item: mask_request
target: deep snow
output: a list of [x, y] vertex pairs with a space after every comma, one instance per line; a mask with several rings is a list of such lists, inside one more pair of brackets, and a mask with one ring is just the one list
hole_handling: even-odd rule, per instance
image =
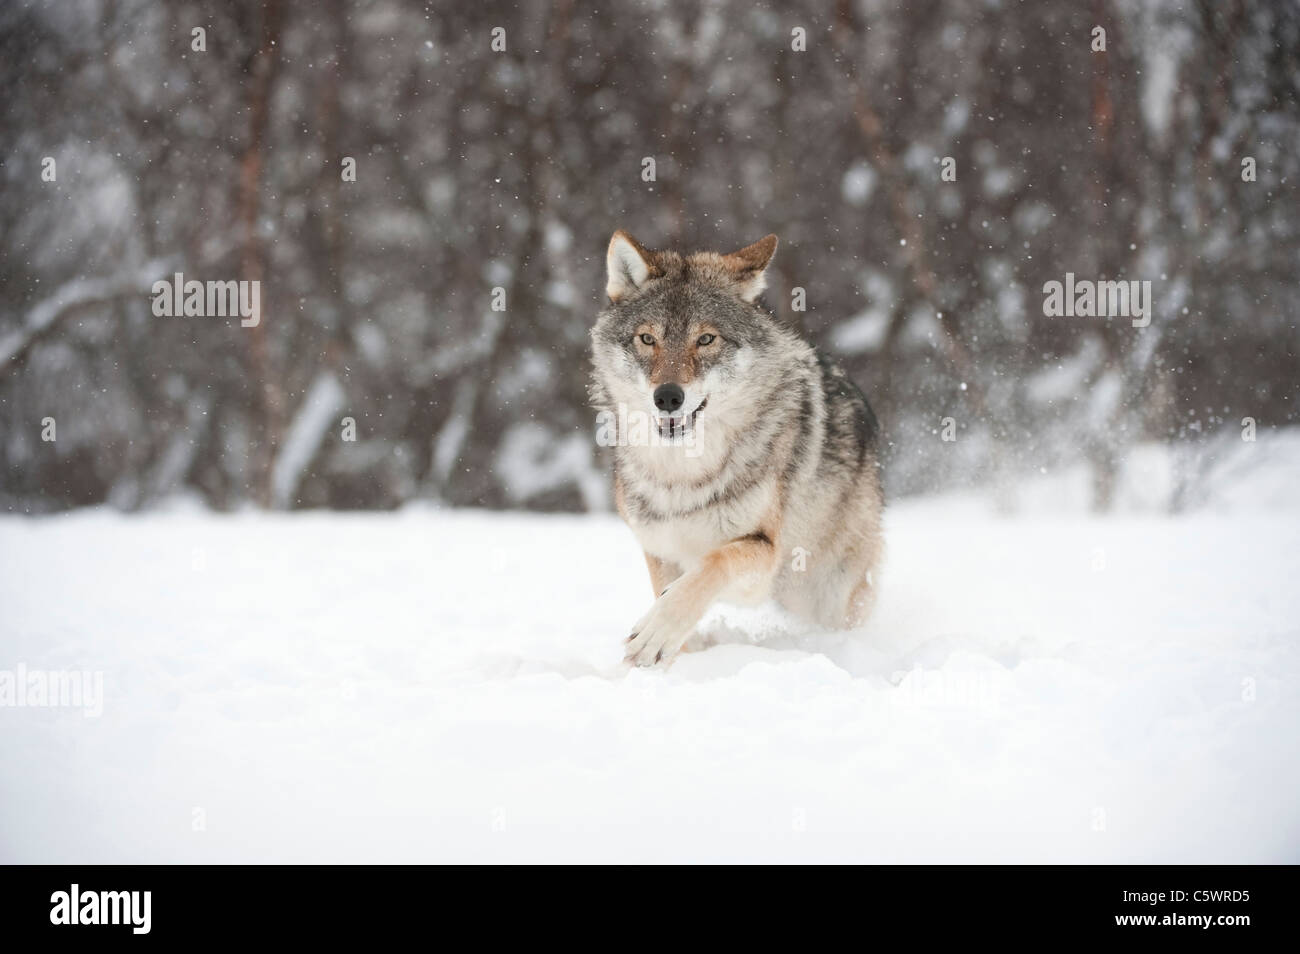
[[893, 506], [881, 601], [869, 626], [851, 634], [768, 635], [771, 613], [724, 613], [712, 647], [684, 655], [668, 673], [624, 670], [621, 639], [649, 604], [649, 582], [630, 533], [613, 517], [525, 516], [412, 508], [396, 514], [213, 515], [189, 510], [130, 517], [105, 510], [0, 521], [0, 668], [103, 671], [103, 715], [90, 719], [77, 709], [0, 708], [0, 860], [42, 862], [430, 860], [1213, 861], [1300, 861], [1300, 510], [1201, 512], [1186, 516], [995, 515], [981, 502], [952, 498]]

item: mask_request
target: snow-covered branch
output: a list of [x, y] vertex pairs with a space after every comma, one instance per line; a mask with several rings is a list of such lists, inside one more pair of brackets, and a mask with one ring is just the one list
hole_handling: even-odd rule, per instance
[[64, 284], [53, 294], [39, 302], [28, 311], [19, 327], [0, 337], [0, 375], [25, 356], [32, 346], [56, 329], [63, 320], [80, 309], [91, 305], [100, 304], [130, 295], [148, 293], [154, 281], [170, 272], [172, 261], [165, 259], [154, 259], [134, 269], [110, 276], [74, 279]]

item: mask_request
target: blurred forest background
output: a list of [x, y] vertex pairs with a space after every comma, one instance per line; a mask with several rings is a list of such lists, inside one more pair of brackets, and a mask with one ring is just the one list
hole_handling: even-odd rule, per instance
[[[772, 231], [781, 236], [766, 303], [843, 362], [874, 402], [888, 437], [886, 486], [893, 496], [971, 485], [1004, 486], [1040, 469], [1087, 463], [1097, 506], [1111, 502], [1117, 469], [1135, 444], [1156, 441], [1197, 449], [1256, 418], [1261, 429], [1296, 423], [1300, 245], [1300, 4], [1286, 0], [866, 0], [459, 3], [448, 0], [167, 0], [8, 0], [0, 6], [0, 502], [7, 511], [43, 511], [102, 502], [134, 510], [183, 493], [215, 506], [387, 508], [418, 497], [452, 505], [574, 510], [609, 506], [587, 390], [587, 332], [602, 301], [607, 239], [621, 226], [652, 247], [736, 249]], [[1043, 317], [1043, 284], [1066, 275], [1152, 281], [1153, 320]], [[180, 270], [188, 279], [261, 281], [262, 320], [154, 317], [150, 286]], [[954, 419], [957, 442], [940, 440], [942, 418]], [[43, 158], [56, 159], [57, 180], [42, 181]], [[941, 180], [942, 158], [955, 159], [956, 181]], [[806, 289], [806, 312], [791, 308], [794, 288]], [[1106, 30], [1106, 52], [1093, 52], [1096, 25]], [[505, 289], [506, 311], [491, 310], [495, 287]], [[492, 51], [495, 27], [505, 28], [506, 51]], [[356, 159], [355, 182], [342, 178], [344, 157]], [[656, 181], [642, 180], [644, 158], [655, 159]]]

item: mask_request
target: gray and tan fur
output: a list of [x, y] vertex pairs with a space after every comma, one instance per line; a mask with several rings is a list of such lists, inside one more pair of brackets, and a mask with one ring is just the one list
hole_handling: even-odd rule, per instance
[[607, 257], [609, 302], [592, 329], [594, 375], [593, 402], [606, 419], [648, 414], [656, 441], [618, 439], [615, 453], [615, 500], [643, 548], [656, 600], [627, 640], [627, 659], [640, 667], [671, 662], [713, 602], [754, 603], [773, 598], [791, 613], [828, 628], [852, 627], [865, 619], [875, 598], [875, 576], [882, 553], [882, 491], [879, 476], [877, 422], [865, 398], [844, 373], [757, 304], [777, 241], [773, 235], [732, 254], [650, 251], [622, 230], [613, 235]]

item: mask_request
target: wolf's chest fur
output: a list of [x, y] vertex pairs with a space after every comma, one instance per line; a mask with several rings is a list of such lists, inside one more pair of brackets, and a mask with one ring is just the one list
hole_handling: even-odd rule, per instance
[[642, 483], [635, 483], [633, 492], [638, 499], [660, 509], [654, 514], [646, 508], [626, 508], [627, 519], [638, 541], [646, 552], [686, 570], [693, 568], [709, 553], [731, 540], [761, 531], [765, 518], [773, 511], [778, 491], [776, 476], [769, 475], [733, 494], [722, 484], [686, 496], [676, 493], [670, 488], [658, 488]]

